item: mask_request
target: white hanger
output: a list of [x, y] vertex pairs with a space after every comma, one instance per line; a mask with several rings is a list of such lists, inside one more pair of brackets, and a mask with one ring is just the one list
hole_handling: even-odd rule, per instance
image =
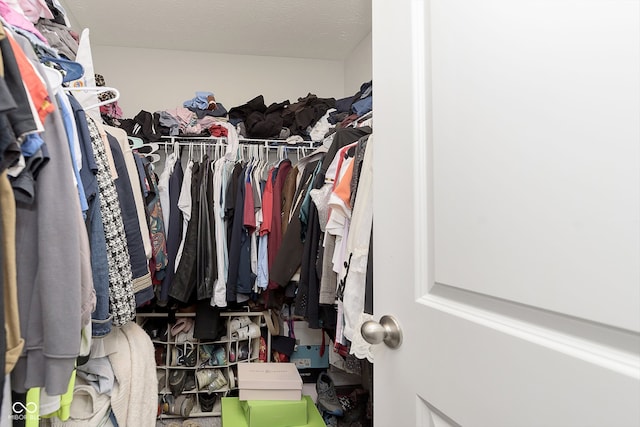
[[91, 105], [92, 106], [82, 107], [86, 110], [89, 110], [98, 107], [116, 102], [120, 97], [120, 92], [115, 88], [104, 86], [98, 86], [92, 87], [80, 86], [78, 87], [67, 87], [63, 89], [66, 91], [95, 92], [97, 95], [108, 92], [112, 92], [115, 96], [107, 100]]
[[43, 68], [46, 75], [46, 78], [51, 87], [58, 88], [62, 86], [63, 78], [62, 74], [58, 71], [52, 68], [45, 65]]
[[176, 156], [177, 159], [180, 159], [180, 150], [179, 143], [176, 141], [174, 141], [173, 146], [173, 152]]

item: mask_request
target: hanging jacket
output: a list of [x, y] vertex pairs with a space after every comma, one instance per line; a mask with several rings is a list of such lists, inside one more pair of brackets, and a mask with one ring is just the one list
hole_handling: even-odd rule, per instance
[[198, 233], [200, 209], [200, 183], [202, 179], [203, 167], [200, 163], [194, 162], [192, 167], [191, 192], [191, 216], [188, 223], [183, 246], [183, 250], [172, 284], [171, 282], [169, 296], [181, 302], [186, 303], [192, 300], [193, 293], [196, 288], [198, 240]]
[[198, 227], [196, 272], [197, 294], [197, 300], [207, 299], [213, 297], [213, 290], [214, 282], [217, 277], [217, 265], [215, 257], [215, 245], [214, 224], [212, 220], [212, 185], [211, 162], [206, 156], [203, 160], [202, 177], [199, 187], [199, 204]]

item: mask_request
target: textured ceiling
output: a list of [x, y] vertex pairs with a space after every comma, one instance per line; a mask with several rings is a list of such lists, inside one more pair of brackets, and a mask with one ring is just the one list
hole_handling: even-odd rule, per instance
[[198, 51], [252, 55], [342, 60], [371, 32], [371, 0], [140, 0], [61, 0], [74, 29], [90, 28], [91, 44], [113, 46]]

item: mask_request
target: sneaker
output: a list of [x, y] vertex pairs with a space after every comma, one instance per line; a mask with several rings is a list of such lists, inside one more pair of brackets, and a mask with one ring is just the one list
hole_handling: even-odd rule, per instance
[[166, 363], [166, 345], [156, 345], [154, 348], [154, 352], [155, 356], [156, 366], [164, 366]]
[[168, 377], [169, 383], [169, 388], [171, 392], [174, 396], [180, 395], [184, 391], [185, 383], [187, 375], [187, 370], [181, 370], [175, 369], [177, 370], [171, 370]]
[[318, 405], [324, 411], [336, 416], [343, 416], [344, 412], [339, 400], [335, 392], [333, 381], [326, 372], [322, 372], [319, 376], [316, 383], [316, 390], [318, 395], [317, 400]]
[[175, 396], [175, 400], [171, 408], [170, 404], [170, 414], [177, 415], [184, 417], [188, 417], [193, 409], [194, 403], [193, 395], [181, 395], [176, 397]]
[[184, 386], [184, 391], [191, 391], [195, 389], [196, 387], [195, 376], [191, 373], [189, 373], [186, 378]]
[[180, 346], [173, 346], [170, 351], [170, 365], [173, 366], [179, 366], [183, 364], [184, 358], [184, 348]]
[[212, 392], [220, 390], [228, 384], [228, 382], [224, 375], [220, 369], [214, 369], [212, 370], [216, 373], [215, 374], [213, 381], [209, 384], [207, 388], [209, 392]]
[[250, 318], [247, 316], [241, 316], [239, 317], [234, 317], [230, 320], [228, 333], [230, 334], [236, 331], [241, 328], [246, 326], [252, 323]]
[[227, 381], [220, 369], [204, 369], [196, 371], [196, 377], [198, 385], [198, 389], [201, 390], [211, 392], [219, 390], [227, 385]]
[[210, 393], [201, 393], [197, 395], [200, 403], [200, 407], [202, 412], [212, 412], [215, 403], [218, 396], [214, 393], [208, 394]]
[[238, 344], [238, 353], [236, 358], [238, 362], [239, 361], [247, 360], [249, 357], [249, 346], [247, 341], [245, 341]]
[[329, 427], [338, 427], [338, 421], [336, 416], [331, 414], [327, 412], [323, 412], [322, 414], [323, 420], [326, 426]]
[[249, 323], [249, 324], [241, 327], [235, 331], [231, 332], [231, 339], [236, 340], [240, 340], [255, 339], [260, 337], [261, 333], [260, 326], [252, 322]]
[[170, 414], [175, 402], [175, 400], [174, 396], [169, 394], [170, 395], [163, 395], [161, 400], [159, 404], [160, 407], [159, 410], [161, 414]]
[[183, 355], [181, 360], [182, 364], [188, 367], [195, 367], [197, 360], [197, 353], [196, 348], [193, 343], [189, 342], [185, 342], [183, 349]]
[[222, 366], [227, 364], [225, 348], [218, 346], [214, 346], [210, 344], [205, 344], [200, 346], [200, 367], [205, 368], [209, 366]]
[[210, 361], [213, 361], [214, 366], [220, 366], [225, 365], [227, 364], [225, 348], [219, 347], [214, 350], [213, 356]]
[[214, 377], [213, 374], [213, 369], [204, 369], [200, 370], [197, 370], [195, 374], [197, 382], [198, 390], [205, 390], [208, 386], [212, 382]]
[[173, 324], [170, 330], [170, 334], [174, 339], [175, 343], [182, 343], [193, 340], [194, 320], [191, 318], [179, 318], [174, 325]]

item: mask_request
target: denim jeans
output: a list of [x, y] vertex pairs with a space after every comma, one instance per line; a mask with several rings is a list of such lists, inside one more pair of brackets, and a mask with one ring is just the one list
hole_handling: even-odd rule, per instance
[[89, 235], [91, 250], [91, 263], [94, 287], [96, 294], [96, 307], [92, 315], [92, 335], [97, 337], [109, 334], [111, 330], [111, 316], [109, 312], [109, 271], [106, 248], [106, 242], [100, 208], [99, 194], [96, 194], [89, 204], [89, 209], [87, 215], [87, 226]]

